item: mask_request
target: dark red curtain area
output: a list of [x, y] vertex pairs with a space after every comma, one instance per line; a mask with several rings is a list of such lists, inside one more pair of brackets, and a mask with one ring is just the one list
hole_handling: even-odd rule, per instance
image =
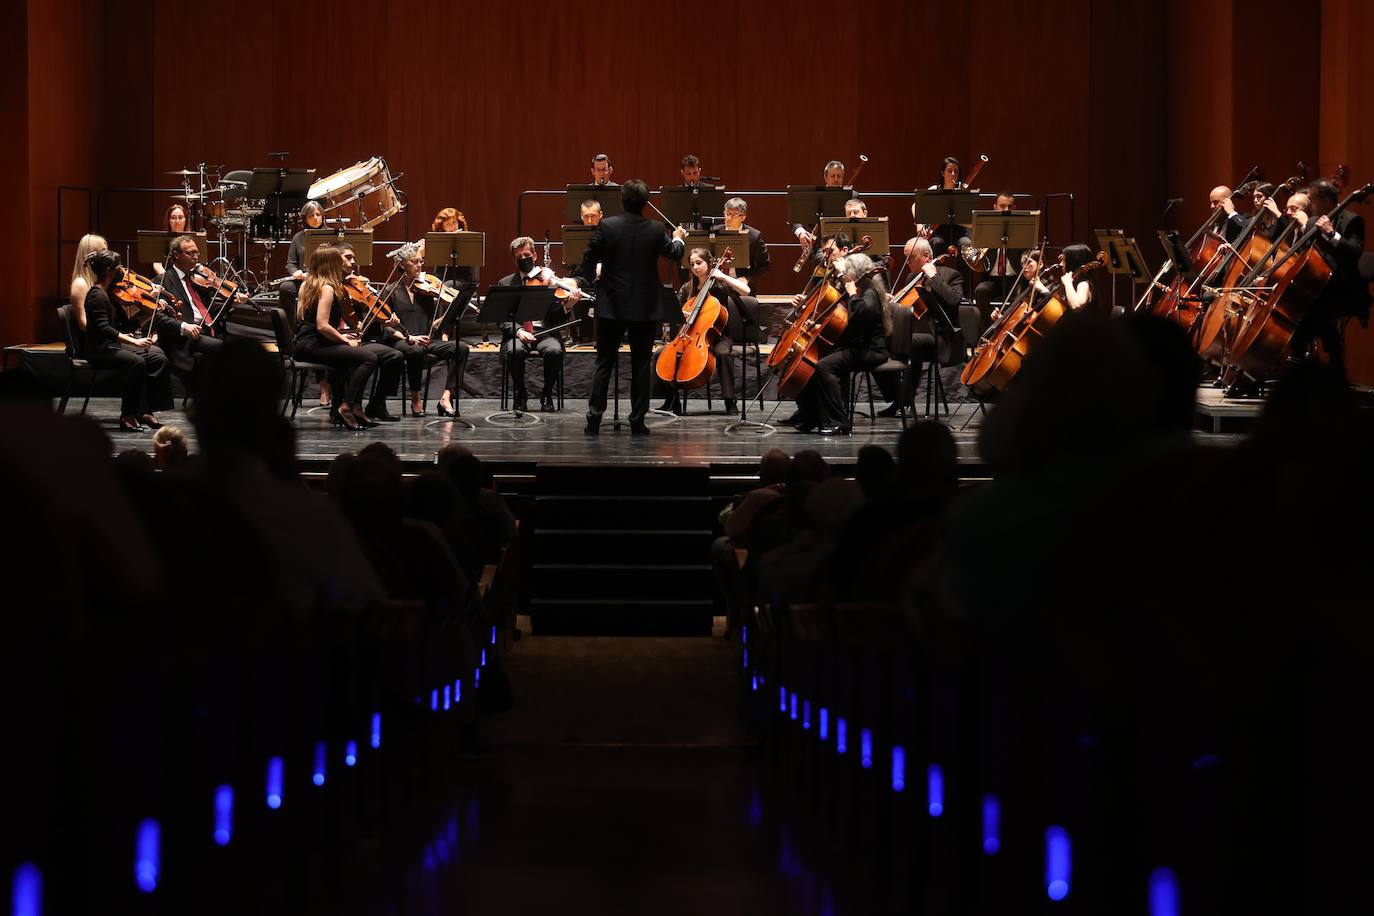
[[[1186, 198], [1169, 221], [1188, 232], [1201, 220], [1209, 187], [1234, 180], [1253, 163], [1283, 177], [1300, 157], [1325, 169], [1344, 155], [1356, 176], [1373, 140], [1355, 37], [1373, 13], [1350, 0], [1230, 2], [1060, 0], [1032, 3], [877, 2], [851, 10], [814, 2], [735, 5], [718, 24], [689, 26], [679, 7], [654, 8], [627, 0], [518, 7], [420, 1], [398, 6], [339, 0], [324, 7], [257, 0], [204, 5], [148, 0], [26, 2], [27, 63], [6, 65], [25, 78], [14, 120], [24, 126], [28, 197], [16, 243], [29, 266], [0, 329], [6, 342], [56, 335], [56, 185], [170, 187], [164, 171], [205, 161], [240, 169], [269, 164], [268, 152], [290, 151], [289, 164], [330, 172], [378, 154], [388, 160], [410, 202], [409, 225], [398, 218], [379, 228], [380, 238], [419, 237], [439, 207], [457, 205], [488, 238], [488, 277], [503, 269], [520, 191], [584, 181], [594, 153], [610, 154], [619, 180], [640, 176], [654, 186], [677, 182], [680, 156], [691, 151], [731, 189], [748, 190], [818, 182], [824, 161], [871, 159], [858, 182], [860, 191], [908, 191], [935, 182], [941, 157], [991, 158], [977, 184], [1036, 195], [1073, 194], [1050, 201], [1046, 227], [1054, 242], [1091, 241], [1093, 228], [1125, 227], [1157, 264], [1156, 224], [1167, 197]], [[166, 194], [106, 196], [99, 228], [118, 238], [154, 224], [168, 202]], [[775, 242], [790, 241], [781, 199], [752, 198], [750, 221]], [[526, 203], [522, 231], [558, 238], [562, 202], [537, 199]], [[909, 199], [870, 201], [874, 214], [891, 216], [896, 243], [910, 231]], [[790, 292], [792, 255], [782, 249], [763, 292]], [[85, 201], [67, 207], [63, 234], [80, 235]]]

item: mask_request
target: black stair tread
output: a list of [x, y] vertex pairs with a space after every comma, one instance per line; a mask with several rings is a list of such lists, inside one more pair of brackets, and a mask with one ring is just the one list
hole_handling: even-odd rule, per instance
[[571, 535], [582, 536], [586, 535], [647, 536], [684, 536], [695, 535], [704, 536], [713, 534], [712, 529], [664, 529], [660, 528], [652, 529], [580, 528], [576, 529], [564, 528], [535, 528], [533, 533], [545, 535]]
[[635, 564], [624, 563], [608, 564], [582, 563], [537, 563], [532, 566], [532, 570], [599, 570], [603, 571], [618, 570], [632, 570], [638, 572], [648, 570], [660, 570], [676, 572], [687, 571], [710, 571], [710, 564], [673, 564], [657, 563]]
[[664, 599], [642, 598], [557, 598], [535, 597], [530, 599], [532, 605], [603, 605], [626, 606], [680, 606], [701, 607], [714, 606], [712, 599]]
[[677, 501], [709, 502], [713, 497], [706, 495], [678, 495], [656, 494], [612, 494], [581, 493], [577, 494], [558, 494], [536, 495], [535, 503], [549, 501], [609, 501], [632, 502], [665, 501]]

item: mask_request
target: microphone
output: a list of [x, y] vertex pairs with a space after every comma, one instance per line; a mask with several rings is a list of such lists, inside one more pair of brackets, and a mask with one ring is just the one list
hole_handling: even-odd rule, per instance
[[1166, 201], [1166, 206], [1159, 220], [1162, 221], [1174, 207], [1182, 202], [1184, 198], [1173, 198]]
[[706, 181], [714, 182], [718, 182], [721, 180], [720, 176], [702, 176], [701, 180]]
[[272, 152], [268, 154], [268, 158], [275, 158], [284, 159], [290, 156], [289, 152]]

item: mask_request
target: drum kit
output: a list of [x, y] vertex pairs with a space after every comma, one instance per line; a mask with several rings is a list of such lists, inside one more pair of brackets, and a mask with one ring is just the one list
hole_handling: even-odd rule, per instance
[[[374, 157], [338, 171], [310, 184], [304, 196], [282, 192], [280, 182], [276, 192], [268, 196], [248, 196], [263, 184], [254, 181], [257, 171], [243, 170], [224, 171], [224, 166], [200, 163], [196, 169], [179, 169], [165, 174], [181, 178], [182, 192], [171, 197], [200, 213], [200, 219], [190, 220], [196, 225], [215, 228], [217, 236], [212, 243], [219, 246], [219, 258], [227, 261], [228, 246], [237, 234], [243, 274], [252, 275], [248, 270], [249, 251], [252, 246], [263, 247], [264, 269], [275, 246], [288, 243], [300, 226], [299, 210], [308, 199], [320, 203], [328, 224], [369, 230], [406, 209], [405, 197], [396, 184], [403, 172], [393, 177], [385, 158]], [[258, 172], [270, 172], [284, 180], [289, 172], [283, 169], [263, 169]], [[303, 174], [313, 177], [314, 169]]]

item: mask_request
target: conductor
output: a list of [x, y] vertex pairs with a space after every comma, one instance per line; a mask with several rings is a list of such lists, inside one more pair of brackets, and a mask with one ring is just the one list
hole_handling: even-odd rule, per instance
[[636, 178], [620, 186], [624, 213], [602, 219], [584, 253], [579, 275], [594, 276], [598, 262], [602, 265], [596, 293], [597, 350], [585, 430], [586, 435], [597, 435], [606, 406], [608, 386], [621, 341], [628, 333], [631, 352], [631, 395], [630, 430], [633, 435], [647, 435], [649, 431], [645, 423], [650, 397], [650, 366], [654, 333], [662, 319], [658, 314], [659, 280], [657, 261], [660, 256], [677, 262], [683, 254], [686, 230], [678, 227], [669, 239], [660, 223], [647, 219], [642, 213], [650, 198], [647, 184]]

